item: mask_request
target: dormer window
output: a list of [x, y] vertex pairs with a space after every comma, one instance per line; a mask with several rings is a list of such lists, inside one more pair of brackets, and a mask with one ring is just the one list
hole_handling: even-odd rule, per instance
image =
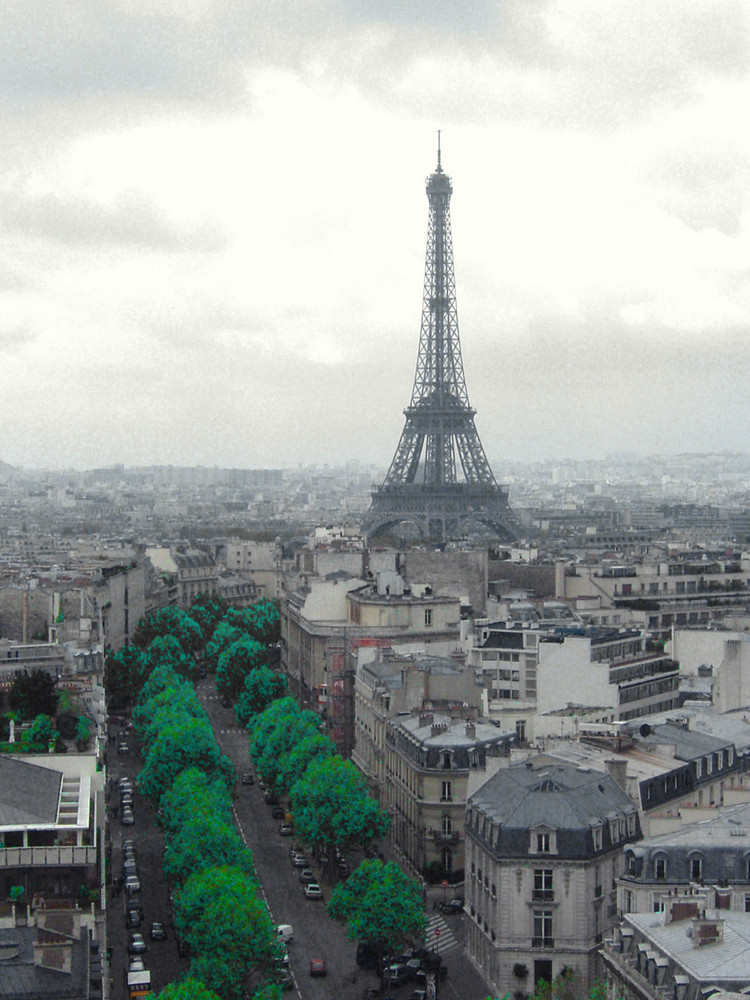
[[440, 750], [440, 765], [441, 769], [448, 770], [452, 769], [452, 752], [449, 750]]
[[479, 755], [478, 750], [474, 749], [470, 749], [468, 754], [469, 758], [469, 766], [472, 768], [477, 768], [479, 765]]
[[556, 853], [556, 836], [555, 831], [540, 828], [530, 831], [530, 838], [529, 853], [537, 855], [542, 854], [552, 854]]

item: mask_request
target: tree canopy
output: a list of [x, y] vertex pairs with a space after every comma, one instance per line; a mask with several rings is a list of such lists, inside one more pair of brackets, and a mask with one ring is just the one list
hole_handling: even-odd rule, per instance
[[193, 954], [189, 973], [217, 992], [224, 1000], [241, 1000], [248, 984], [257, 985], [272, 977], [280, 952], [275, 928], [255, 882], [244, 872], [232, 867], [217, 867], [192, 874], [175, 897], [175, 925], [180, 937], [190, 945]]
[[274, 701], [286, 695], [287, 684], [284, 676], [266, 666], [259, 666], [246, 675], [239, 697], [235, 705], [235, 713], [238, 721], [242, 726], [247, 726], [251, 719], [262, 712]]
[[23, 720], [32, 719], [40, 715], [56, 716], [59, 696], [56, 688], [57, 682], [55, 677], [42, 669], [35, 669], [28, 673], [23, 673], [14, 678], [8, 693], [8, 706]]
[[371, 942], [380, 949], [382, 956], [392, 956], [409, 944], [423, 940], [426, 929], [426, 919], [421, 889], [418, 883], [411, 879], [393, 862], [384, 863], [378, 860], [364, 860], [350, 876], [334, 888], [328, 906], [328, 912], [334, 919], [347, 923], [347, 935], [350, 939]]
[[312, 760], [303, 775], [290, 789], [290, 800], [297, 832], [303, 841], [319, 848], [348, 848], [356, 844], [363, 845], [387, 832], [390, 820], [368, 793], [365, 779], [359, 770], [349, 761], [336, 755]]
[[283, 775], [287, 756], [305, 737], [320, 734], [321, 718], [311, 711], [300, 710], [295, 700], [289, 696], [272, 702], [267, 709], [250, 721], [250, 737], [249, 746], [250, 756], [254, 759], [261, 778], [278, 792], [288, 792], [290, 786], [283, 784]]
[[200, 627], [191, 617], [188, 613], [177, 607], [169, 606], [158, 611], [140, 621], [132, 638], [132, 645], [145, 649], [154, 639], [170, 636], [177, 640], [185, 653], [192, 656], [203, 646], [203, 635]]
[[234, 781], [234, 768], [230, 759], [221, 754], [207, 719], [183, 715], [164, 724], [155, 735], [146, 752], [145, 763], [137, 778], [140, 791], [153, 801], [158, 802], [180, 772], [194, 765], [209, 774], [218, 773], [230, 788]]
[[218, 994], [208, 988], [198, 979], [189, 976], [183, 979], [167, 984], [158, 995], [156, 1000], [221, 1000]]
[[266, 647], [254, 639], [244, 636], [231, 643], [218, 657], [216, 673], [216, 686], [220, 693], [235, 700], [242, 688], [246, 677], [253, 671], [262, 666], [267, 665], [267, 654]]

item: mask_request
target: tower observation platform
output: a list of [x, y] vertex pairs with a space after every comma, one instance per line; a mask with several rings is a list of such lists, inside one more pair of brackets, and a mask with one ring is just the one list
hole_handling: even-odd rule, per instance
[[424, 539], [443, 542], [481, 531], [505, 542], [518, 538], [519, 531], [508, 501], [507, 489], [495, 481], [474, 422], [476, 411], [470, 407], [464, 376], [458, 326], [450, 217], [451, 180], [442, 170], [440, 146], [438, 142], [437, 168], [426, 180], [429, 214], [421, 327], [414, 385], [401, 437], [383, 484], [372, 491], [370, 507], [363, 518], [363, 529], [369, 538], [399, 530], [399, 525], [408, 524]]

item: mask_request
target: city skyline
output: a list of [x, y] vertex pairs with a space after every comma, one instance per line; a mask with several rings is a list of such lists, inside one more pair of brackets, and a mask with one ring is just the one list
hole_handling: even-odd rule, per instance
[[749, 14], [726, 0], [693, 5], [553, 0], [475, 4], [370, 2], [230, 5], [219, 0], [159, 0], [147, 7], [119, 0], [97, 9], [76, 1], [54, 11], [36, 1], [6, 3], [3, 13], [3, 126], [0, 363], [3, 373], [0, 461], [27, 468], [88, 468], [115, 463], [248, 468], [340, 463], [348, 458], [387, 468], [408, 405], [418, 344], [427, 214], [424, 179], [435, 167], [438, 129], [442, 130], [443, 167], [453, 181], [452, 215], [459, 325], [469, 397], [489, 460], [597, 459], [609, 453], [750, 452], [747, 331], [750, 309], [747, 185], [750, 139], [739, 125], [748, 96]]

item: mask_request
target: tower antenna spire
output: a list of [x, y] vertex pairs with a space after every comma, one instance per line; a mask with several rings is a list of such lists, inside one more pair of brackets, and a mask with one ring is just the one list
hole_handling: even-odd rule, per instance
[[441, 130], [438, 130], [437, 134], [438, 138], [437, 153], [437, 171], [441, 173]]

